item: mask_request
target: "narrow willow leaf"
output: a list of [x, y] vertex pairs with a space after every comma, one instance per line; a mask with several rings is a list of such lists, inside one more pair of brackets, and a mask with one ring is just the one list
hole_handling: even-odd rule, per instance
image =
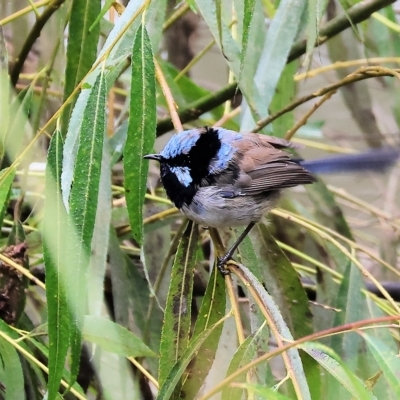
[[146, 187], [148, 168], [148, 160], [143, 160], [143, 156], [150, 153], [153, 148], [155, 138], [156, 116], [155, 73], [151, 43], [146, 30], [145, 25], [141, 25], [138, 30], [134, 42], [132, 52], [132, 71], [130, 101], [130, 113], [127, 138], [124, 153], [124, 166], [126, 198], [133, 238], [141, 245], [143, 241], [143, 222], [142, 211]]
[[87, 273], [98, 202], [103, 145], [106, 126], [105, 112], [106, 98], [106, 78], [102, 72], [96, 80], [90, 95], [84, 112], [74, 173], [74, 182], [71, 190], [70, 205], [70, 214], [72, 222], [72, 228], [69, 234], [76, 239], [71, 248], [68, 255], [73, 265], [70, 272], [70, 279], [68, 290], [68, 298], [71, 303], [74, 323], [74, 328], [71, 334], [71, 382], [74, 382], [78, 371], [81, 342], [81, 331], [83, 324], [83, 317], [87, 310]]
[[5, 152], [5, 140], [7, 133], [7, 129], [9, 125], [10, 117], [10, 88], [9, 65], [9, 59], [7, 51], [7, 46], [3, 31], [3, 27], [0, 26], [0, 111], [1, 109], [0, 118], [0, 158], [3, 159]]
[[194, 268], [196, 260], [196, 249], [198, 233], [198, 227], [193, 222], [189, 222], [180, 242], [177, 251], [171, 273], [171, 278], [164, 318], [160, 347], [159, 382], [162, 386], [168, 374], [176, 362], [180, 359], [188, 344], [191, 318], [191, 308]]
[[48, 323], [49, 350], [48, 361], [49, 370], [48, 395], [49, 400], [56, 398], [64, 369], [69, 343], [71, 321], [65, 287], [64, 270], [67, 255], [65, 247], [66, 243], [66, 226], [68, 218], [62, 201], [61, 188], [61, 175], [63, 144], [61, 132], [57, 130], [54, 134], [49, 146], [46, 169], [45, 207], [43, 225], [43, 253], [46, 275], [46, 288]]
[[[143, 288], [143, 283], [138, 279], [132, 279], [129, 275], [129, 270], [125, 256], [120, 248], [120, 244], [114, 227], [110, 225], [109, 234], [109, 248], [108, 248], [110, 272], [111, 276], [111, 284], [113, 299], [113, 313], [115, 322], [128, 329], [129, 325], [130, 311], [132, 305], [130, 289], [130, 285], [138, 283], [138, 288]], [[146, 308], [142, 307], [148, 297], [148, 293], [146, 293], [137, 304], [134, 305], [140, 309], [139, 320], [134, 322], [140, 328], [144, 325], [144, 321], [146, 317]]]
[[222, 324], [223, 320], [221, 318], [217, 323], [213, 325], [208, 329], [204, 331], [193, 340], [189, 344], [187, 348], [180, 359], [175, 363], [173, 367], [169, 372], [160, 388], [157, 398], [157, 400], [168, 400], [176, 388], [181, 377], [190, 362], [197, 353], [204, 342], [213, 332], [216, 329]]
[[313, 53], [318, 35], [318, 24], [320, 12], [321, 0], [309, 0], [307, 5], [308, 9], [307, 22], [307, 37], [306, 56], [303, 65], [305, 65], [307, 69], [309, 68], [312, 58]]
[[221, 0], [215, 0], [216, 12], [217, 26], [219, 42], [221, 47], [222, 52], [223, 54], [223, 41], [222, 22], [222, 9]]
[[14, 161], [20, 154], [24, 147], [24, 143], [30, 130], [30, 126], [28, 122], [28, 115], [29, 115], [33, 100], [33, 86], [30, 85], [22, 91], [14, 98], [9, 107], [7, 106], [9, 113], [9, 123], [5, 137], [3, 139], [4, 150], [9, 161]]
[[[294, 80], [294, 76], [298, 70], [299, 62], [297, 61], [293, 61], [285, 66], [283, 70], [270, 106], [270, 113], [272, 114], [283, 108], [288, 104], [293, 101], [296, 94], [296, 83]], [[288, 130], [293, 127], [295, 121], [294, 112], [288, 112], [272, 122], [272, 128], [274, 136], [283, 137]]]
[[101, 170], [99, 184], [99, 192], [91, 250], [90, 264], [88, 272], [88, 276], [89, 314], [94, 315], [100, 315], [103, 307], [104, 291], [103, 285], [106, 271], [108, 246], [109, 240], [109, 229], [103, 229], [110, 225], [111, 217], [111, 206], [112, 202], [111, 187], [111, 176], [110, 157], [106, 139], [103, 143], [103, 150], [101, 162]]
[[[359, 321], [367, 317], [365, 311], [367, 307], [365, 296], [362, 292], [364, 288], [364, 284], [362, 275], [360, 271], [350, 260], [347, 260], [347, 267], [343, 275], [343, 279], [336, 297], [336, 301], [331, 305], [336, 308], [342, 311], [335, 313], [334, 326], [338, 326], [353, 322]], [[360, 338], [355, 332], [344, 335], [337, 335], [331, 338], [331, 343], [330, 347], [344, 359], [348, 367], [356, 367], [357, 363], [357, 358], [361, 350], [360, 345]]]
[[[266, 312], [270, 315], [271, 322], [274, 326], [274, 330], [280, 335], [281, 340], [293, 341], [293, 337], [286, 323], [280, 310], [274, 300], [247, 267], [241, 265], [241, 269], [244, 275], [253, 289], [257, 294], [264, 307]], [[285, 363], [290, 377], [294, 386], [297, 387], [297, 394], [302, 396], [303, 399], [311, 399], [309, 386], [308, 385], [299, 353], [297, 349], [292, 348], [287, 351]]]
[[[257, 354], [257, 349], [256, 342], [257, 338], [255, 334], [247, 337], [243, 343], [239, 347], [236, 351], [230, 363], [229, 367], [225, 376], [229, 376], [237, 370], [250, 362], [254, 359]], [[240, 400], [243, 396], [243, 389], [232, 386], [226, 386], [222, 391], [221, 400]], [[246, 372], [241, 375], [235, 378], [235, 383], [244, 383], [246, 379]]]
[[240, 82], [244, 67], [246, 58], [247, 50], [249, 39], [250, 29], [253, 17], [255, 6], [256, 0], [245, 0], [244, 3], [243, 17], [242, 40], [242, 45], [240, 57], [240, 70], [238, 80]]
[[149, 5], [146, 9], [145, 17], [146, 21], [146, 27], [149, 34], [150, 40], [151, 38], [152, 47], [156, 53], [158, 53], [163, 36], [164, 31], [163, 26], [166, 17], [168, 0], [152, 0]]
[[5, 400], [25, 399], [24, 383], [24, 379], [21, 365], [21, 361], [17, 352], [11, 344], [2, 337], [0, 339], [0, 381], [5, 387], [4, 393], [0, 388], [0, 396]]
[[[83, 119], [83, 114], [86, 108], [87, 103], [93, 89], [93, 86], [104, 65], [98, 61], [104, 60], [106, 70], [114, 80], [119, 76], [113, 73], [127, 57], [131, 54], [132, 44], [139, 22], [137, 19], [132, 23], [132, 18], [141, 14], [139, 12], [146, 2], [146, 0], [132, 0], [127, 5], [123, 14], [119, 17], [107, 38], [104, 45], [96, 59], [98, 66], [89, 74], [85, 80], [85, 89], [81, 91], [73, 109], [68, 126], [68, 131], [65, 141], [63, 159], [62, 184], [63, 201], [68, 210], [70, 193], [74, 176], [74, 169], [78, 146], [79, 134]], [[108, 88], [113, 84], [113, 80], [107, 80]]]
[[264, 265], [261, 269], [263, 281], [269, 291], [278, 305], [286, 322], [295, 338], [302, 337], [312, 333], [312, 315], [307, 296], [297, 273], [288, 259], [279, 247], [273, 238], [265, 225], [260, 223], [253, 230], [250, 235], [259, 257], [259, 263]]
[[[247, 266], [256, 277], [260, 281], [262, 281], [262, 270], [253, 244], [248, 234], [239, 246], [241, 261], [241, 263]], [[244, 228], [239, 230], [238, 234], [241, 234], [243, 232]]]
[[[193, 332], [191, 342], [199, 336], [204, 331], [209, 328], [218, 321], [225, 312], [226, 302], [226, 288], [223, 276], [219, 273], [218, 269], [214, 269], [207, 286], [206, 290], [198, 315]], [[195, 398], [210, 370], [212, 366], [218, 347], [223, 326], [222, 324], [214, 330], [204, 342], [200, 350], [190, 364], [185, 372], [185, 377], [184, 384], [181, 391], [182, 395], [184, 393], [186, 398]]]
[[376, 338], [371, 335], [364, 332], [359, 332], [366, 342], [369, 350], [373, 355], [379, 366], [382, 372], [385, 379], [392, 389], [394, 394], [395, 394], [395, 398], [400, 398], [399, 371], [400, 373], [400, 360], [398, 356], [397, 352], [392, 351], [384, 342]]
[[[152, 349], [158, 351], [159, 347], [161, 332], [161, 328], [163, 321], [163, 313], [159, 307], [154, 307], [150, 316], [148, 316], [149, 303], [151, 296], [147, 282], [134, 263], [120, 250], [118, 238], [115, 233], [115, 229], [113, 227], [110, 231], [109, 258], [112, 286], [115, 321], [119, 324], [127, 328], [131, 326], [133, 317], [134, 326], [141, 332], [143, 340]], [[156, 374], [158, 366], [153, 358], [148, 362], [152, 368], [152, 372]]]
[[83, 335], [84, 339], [90, 342], [97, 344], [105, 350], [125, 357], [143, 357], [145, 356], [154, 357], [157, 355], [151, 350], [136, 336], [125, 328], [111, 321], [104, 318], [92, 316], [85, 316]]
[[15, 175], [15, 168], [8, 168], [1, 171], [0, 172], [0, 227], [1, 227], [8, 204], [9, 197], [11, 192], [12, 185]]
[[[69, 20], [69, 35], [67, 47], [67, 59], [65, 75], [65, 81], [63, 101], [65, 101], [89, 71], [96, 58], [97, 49], [100, 31], [100, 24], [96, 25], [89, 33], [89, 29], [96, 19], [100, 12], [101, 4], [101, 0], [72, 0], [71, 13]], [[62, 131], [65, 136], [67, 131], [67, 127], [76, 98], [66, 106], [62, 116]]]
[[[197, 0], [196, 4], [217, 44], [218, 44], [228, 64], [230, 69], [238, 79], [240, 72], [240, 50], [229, 29], [223, 21], [218, 22], [217, 13], [217, 6], [214, 0]], [[251, 86], [247, 84], [247, 80], [243, 80], [240, 87], [243, 94], [245, 95], [248, 102], [251, 102], [251, 97], [253, 90], [257, 91], [257, 88], [253, 88], [253, 83], [251, 80]]]
[[376, 397], [370, 392], [362, 381], [347, 367], [346, 363], [341, 360], [339, 356], [328, 347], [318, 343], [314, 342], [310, 343], [301, 344], [300, 348], [307, 352], [312, 357], [327, 371], [345, 387], [356, 399], [369, 400], [367, 399], [376, 400]]
[[[47, 359], [48, 359], [49, 355], [48, 347], [38, 340], [31, 336], [25, 336], [24, 339], [32, 345]], [[33, 369], [38, 380], [43, 383], [43, 387], [47, 387], [46, 386], [47, 379], [41, 376], [44, 374], [40, 369], [33, 361], [28, 359], [30, 367]], [[10, 334], [10, 336], [14, 338], [19, 340], [17, 344], [21, 345], [27, 353], [32, 353], [33, 358], [38, 357], [31, 345], [25, 345], [21, 339], [21, 335], [15, 335]], [[34, 330], [31, 334], [36, 333], [40, 335], [47, 334], [47, 325], [45, 324]], [[72, 388], [84, 396], [84, 392], [81, 386], [76, 382], [72, 386]], [[66, 383], [70, 378], [70, 374], [66, 367], [64, 368], [62, 377]], [[56, 399], [62, 398], [58, 392]]]
[[91, 32], [98, 23], [99, 25], [101, 20], [109, 10], [113, 4], [113, 0], [106, 0], [100, 12], [97, 16], [93, 23], [89, 28], [89, 32]]
[[[270, 25], [254, 79], [254, 85], [257, 89], [257, 92], [254, 88], [254, 111], [258, 118], [262, 118], [267, 116], [269, 107], [275, 92], [280, 77], [286, 63], [292, 45], [297, 35], [301, 20], [302, 14], [307, 3], [305, 0], [282, 0], [279, 4], [278, 8]], [[251, 119], [250, 110], [248, 108], [244, 115], [242, 125], [248, 125]]]

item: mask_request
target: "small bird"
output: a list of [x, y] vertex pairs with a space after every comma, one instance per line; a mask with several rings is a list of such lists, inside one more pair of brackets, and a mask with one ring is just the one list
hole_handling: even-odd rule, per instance
[[[217, 228], [247, 226], [236, 242], [218, 262], [219, 269], [224, 273], [224, 264], [228, 261], [243, 239], [264, 214], [273, 208], [282, 189], [315, 182], [314, 172], [326, 168], [325, 164], [311, 162], [312, 172], [304, 167], [307, 163], [295, 159], [285, 149], [298, 147], [294, 144], [279, 138], [253, 133], [241, 133], [221, 128], [203, 127], [180, 132], [174, 135], [159, 154], [150, 154], [143, 157], [147, 159], [152, 159], [159, 162], [162, 183], [169, 198], [185, 216], [203, 226]], [[354, 163], [353, 170], [362, 165], [369, 165], [364, 158], [359, 162]], [[352, 169], [351, 162], [347, 162], [346, 167]], [[330, 162], [331, 169], [337, 164]], [[340, 158], [339, 164], [347, 161]], [[388, 160], [387, 154], [382, 159]], [[397, 149], [396, 158], [400, 155]]]
[[252, 133], [240, 133], [226, 129], [205, 127], [181, 132], [174, 135], [159, 154], [147, 154], [144, 158], [159, 161], [162, 182], [168, 197], [185, 216], [203, 226], [219, 228], [242, 226], [247, 225], [243, 238], [238, 240], [223, 258], [219, 260], [219, 267], [223, 270], [223, 264], [229, 259], [244, 237], [251, 229], [274, 205], [281, 189], [314, 182], [316, 178], [304, 168], [293, 160], [291, 155], [282, 149], [295, 147], [292, 143], [278, 138]]

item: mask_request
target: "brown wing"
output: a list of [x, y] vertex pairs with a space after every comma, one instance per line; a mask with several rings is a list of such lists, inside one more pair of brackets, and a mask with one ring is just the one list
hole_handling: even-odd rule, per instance
[[262, 135], [249, 134], [245, 136], [249, 143], [241, 143], [241, 173], [237, 182], [243, 194], [256, 194], [268, 191], [278, 190], [304, 184], [312, 183], [316, 180], [314, 176], [300, 165], [293, 161], [290, 154], [280, 149], [291, 146], [291, 143], [280, 139]]

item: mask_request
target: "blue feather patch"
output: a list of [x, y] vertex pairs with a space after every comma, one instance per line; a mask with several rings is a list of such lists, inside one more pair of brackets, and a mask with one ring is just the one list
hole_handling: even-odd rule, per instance
[[191, 149], [196, 143], [200, 136], [200, 132], [196, 129], [192, 129], [194, 130], [189, 130], [180, 132], [172, 136], [169, 141], [161, 152], [160, 155], [166, 159], [170, 159], [175, 157], [181, 154], [188, 154]]
[[224, 169], [227, 168], [229, 163], [232, 159], [234, 155], [237, 150], [230, 143], [233, 141], [240, 140], [243, 138], [242, 134], [233, 131], [220, 128], [218, 130], [218, 137], [221, 142], [221, 146], [216, 156], [211, 162], [210, 165], [209, 172], [212, 174], [218, 173]]
[[171, 166], [170, 171], [175, 174], [180, 183], [186, 187], [187, 187], [191, 184], [193, 180], [190, 174], [190, 171], [188, 167], [172, 167]]

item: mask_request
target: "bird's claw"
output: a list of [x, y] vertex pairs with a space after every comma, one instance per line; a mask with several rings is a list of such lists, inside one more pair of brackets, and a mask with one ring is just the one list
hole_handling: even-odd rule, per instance
[[229, 275], [230, 273], [229, 269], [226, 268], [226, 263], [231, 260], [231, 257], [227, 257], [226, 254], [224, 257], [220, 258], [218, 258], [217, 267], [223, 276]]

